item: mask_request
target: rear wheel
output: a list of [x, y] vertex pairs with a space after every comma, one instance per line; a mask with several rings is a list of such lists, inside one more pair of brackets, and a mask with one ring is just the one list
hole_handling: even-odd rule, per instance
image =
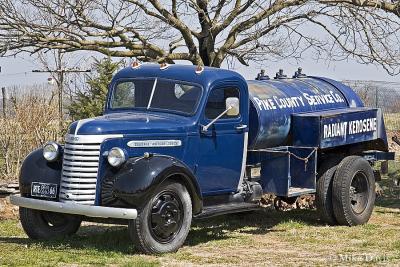
[[371, 216], [375, 201], [375, 183], [373, 171], [370, 165], [364, 158], [357, 156], [349, 156], [342, 160], [338, 166], [334, 177], [333, 186], [333, 207], [335, 216], [338, 223], [342, 225], [347, 225], [351, 226], [363, 224], [367, 222]]
[[315, 203], [321, 219], [323, 221], [330, 225], [337, 225], [337, 221], [334, 214], [333, 207], [332, 194], [333, 180], [338, 164], [342, 161], [343, 156], [339, 154], [332, 154], [323, 159], [318, 169], [318, 174], [316, 186], [316, 190]]
[[42, 240], [58, 239], [73, 235], [77, 232], [79, 228], [81, 223], [81, 219], [79, 217], [71, 215], [31, 209], [21, 207], [19, 208], [20, 220], [23, 228], [25, 232], [31, 239]]
[[332, 196], [332, 187], [334, 175], [338, 166], [334, 165], [326, 170], [322, 174], [317, 181], [316, 194], [316, 202], [317, 210], [319, 213], [322, 220], [330, 225], [336, 225], [337, 223], [334, 213], [333, 209]]
[[149, 254], [155, 254], [173, 252], [177, 251], [183, 244], [189, 232], [192, 218], [192, 204], [190, 196], [187, 190], [182, 184], [174, 182], [168, 182], [161, 185], [150, 200], [138, 214], [137, 219], [129, 221], [129, 229], [130, 235], [136, 247], [142, 252]]

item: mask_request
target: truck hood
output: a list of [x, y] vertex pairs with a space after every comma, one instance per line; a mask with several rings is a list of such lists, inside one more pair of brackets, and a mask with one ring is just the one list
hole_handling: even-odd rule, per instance
[[195, 124], [192, 118], [172, 114], [139, 112], [132, 113], [123, 112], [125, 113], [113, 113], [98, 117], [76, 121], [72, 123], [69, 129], [69, 134], [94, 135], [123, 134], [141, 134], [145, 133], [158, 134], [167, 134], [172, 133], [181, 134], [186, 133], [195, 127]]

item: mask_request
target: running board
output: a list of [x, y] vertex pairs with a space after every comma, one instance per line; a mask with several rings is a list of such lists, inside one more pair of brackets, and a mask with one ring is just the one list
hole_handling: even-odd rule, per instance
[[204, 207], [202, 213], [199, 214], [193, 217], [196, 219], [200, 219], [207, 218], [220, 215], [234, 213], [250, 211], [259, 209], [260, 205], [259, 204], [249, 203], [231, 203], [227, 204], [223, 204]]

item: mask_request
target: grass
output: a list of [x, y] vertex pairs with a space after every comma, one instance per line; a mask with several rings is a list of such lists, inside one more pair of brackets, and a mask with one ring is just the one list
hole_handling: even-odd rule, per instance
[[[371, 265], [383, 264], [400, 265], [400, 189], [391, 187], [391, 179], [386, 179], [381, 183], [385, 190], [385, 195], [377, 199], [376, 207], [368, 224], [355, 227], [330, 227], [319, 221], [317, 211], [313, 210], [296, 210], [285, 212], [270, 210], [261, 210], [256, 212], [222, 216], [194, 222], [184, 247], [176, 253], [154, 256], [139, 254], [131, 244], [126, 227], [95, 224], [85, 224], [77, 234], [69, 239], [49, 242], [36, 242], [27, 238], [17, 220], [0, 220], [0, 265], [21, 266], [74, 266], [78, 265], [115, 266], [139, 266], [236, 265], [254, 266], [259, 265], [315, 265], [319, 266], [332, 265]], [[389, 178], [398, 177], [400, 171], [391, 164]]]

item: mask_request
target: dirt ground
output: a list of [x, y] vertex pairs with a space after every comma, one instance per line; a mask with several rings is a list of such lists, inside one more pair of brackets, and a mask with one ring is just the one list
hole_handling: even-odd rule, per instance
[[14, 219], [18, 218], [18, 207], [14, 206], [10, 203], [10, 198], [8, 197], [1, 197], [0, 200], [0, 220], [10, 219]]

